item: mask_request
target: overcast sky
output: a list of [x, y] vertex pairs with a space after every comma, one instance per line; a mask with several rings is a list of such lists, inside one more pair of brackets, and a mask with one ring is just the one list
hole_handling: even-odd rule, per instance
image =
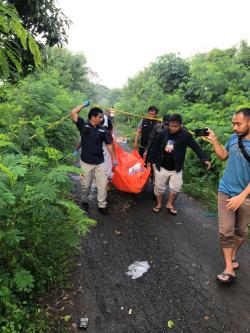
[[75, 52], [83, 52], [87, 58], [88, 66], [100, 75], [100, 83], [112, 88], [121, 87], [127, 82], [127, 78], [131, 77], [161, 55], [171, 52], [179, 52], [181, 56], [186, 57], [215, 48], [226, 48], [238, 45], [241, 39], [245, 39], [250, 43], [250, 23], [249, 19], [250, 7], [250, 0], [113, 0], [58, 0], [59, 5], [67, 16], [71, 19], [73, 23], [69, 31], [69, 41], [68, 48]]

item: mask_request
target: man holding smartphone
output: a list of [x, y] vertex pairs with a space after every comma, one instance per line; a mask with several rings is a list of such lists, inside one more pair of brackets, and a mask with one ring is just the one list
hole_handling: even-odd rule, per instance
[[222, 160], [228, 160], [225, 170], [219, 184], [218, 193], [219, 236], [220, 244], [225, 262], [225, 268], [223, 272], [217, 276], [217, 280], [223, 284], [228, 284], [234, 282], [236, 277], [235, 270], [239, 268], [239, 263], [237, 259], [237, 252], [246, 238], [248, 233], [248, 223], [250, 223], [250, 108], [242, 108], [234, 114], [232, 121], [232, 125], [235, 133], [231, 135], [225, 147], [221, 146], [212, 130], [208, 129], [209, 134], [208, 138], [211, 142], [218, 157]]

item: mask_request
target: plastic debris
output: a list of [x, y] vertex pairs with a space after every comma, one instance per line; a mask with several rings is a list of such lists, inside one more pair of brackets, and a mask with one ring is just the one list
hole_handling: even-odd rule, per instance
[[172, 320], [168, 320], [168, 324], [167, 322], [168, 328], [173, 328], [174, 326], [174, 322]]
[[208, 217], [218, 217], [218, 214], [213, 212], [205, 212], [204, 211], [203, 216]]
[[131, 315], [132, 313], [132, 309], [129, 309], [129, 310], [128, 314]]
[[71, 315], [65, 315], [63, 318], [65, 322], [67, 322], [71, 319]]
[[89, 319], [87, 318], [80, 318], [80, 321], [78, 327], [80, 328], [84, 328], [84, 329], [88, 327], [88, 325]]
[[150, 267], [148, 263], [148, 261], [144, 261], [140, 262], [139, 261], [135, 261], [135, 262], [131, 264], [128, 268], [128, 272], [126, 273], [128, 276], [132, 276], [132, 279], [135, 279], [140, 278], [143, 274], [147, 272]]

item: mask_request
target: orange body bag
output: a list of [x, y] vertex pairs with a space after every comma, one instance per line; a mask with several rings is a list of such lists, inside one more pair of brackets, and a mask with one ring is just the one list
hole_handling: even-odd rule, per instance
[[131, 153], [127, 152], [120, 147], [117, 143], [114, 143], [115, 150], [118, 164], [113, 170], [114, 174], [112, 180], [112, 184], [119, 190], [124, 192], [135, 193], [140, 193], [145, 185], [149, 177], [151, 171], [151, 167], [145, 168], [143, 160], [137, 151], [138, 150], [133, 150]]

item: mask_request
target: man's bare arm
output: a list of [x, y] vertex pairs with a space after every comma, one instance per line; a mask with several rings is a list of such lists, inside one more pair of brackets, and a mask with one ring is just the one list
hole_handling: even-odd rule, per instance
[[78, 114], [84, 107], [84, 105], [82, 104], [78, 106], [77, 106], [71, 110], [71, 117], [74, 122], [77, 122], [78, 118]]
[[136, 148], [137, 150], [138, 146], [138, 141], [141, 135], [142, 130], [139, 128], [138, 128], [136, 133], [133, 145], [135, 149]]
[[106, 144], [107, 149], [110, 154], [112, 158], [113, 162], [116, 161], [116, 156], [115, 151], [113, 145], [114, 144]]
[[228, 158], [228, 154], [229, 154], [227, 150], [218, 142], [217, 138], [212, 130], [208, 129], [209, 135], [208, 137], [207, 137], [212, 144], [214, 148], [214, 150], [217, 156], [222, 160], [226, 160]]
[[228, 202], [226, 206], [228, 210], [229, 209], [235, 211], [241, 206], [244, 201], [250, 194], [250, 182], [245, 189], [238, 195], [228, 199], [227, 202]]

